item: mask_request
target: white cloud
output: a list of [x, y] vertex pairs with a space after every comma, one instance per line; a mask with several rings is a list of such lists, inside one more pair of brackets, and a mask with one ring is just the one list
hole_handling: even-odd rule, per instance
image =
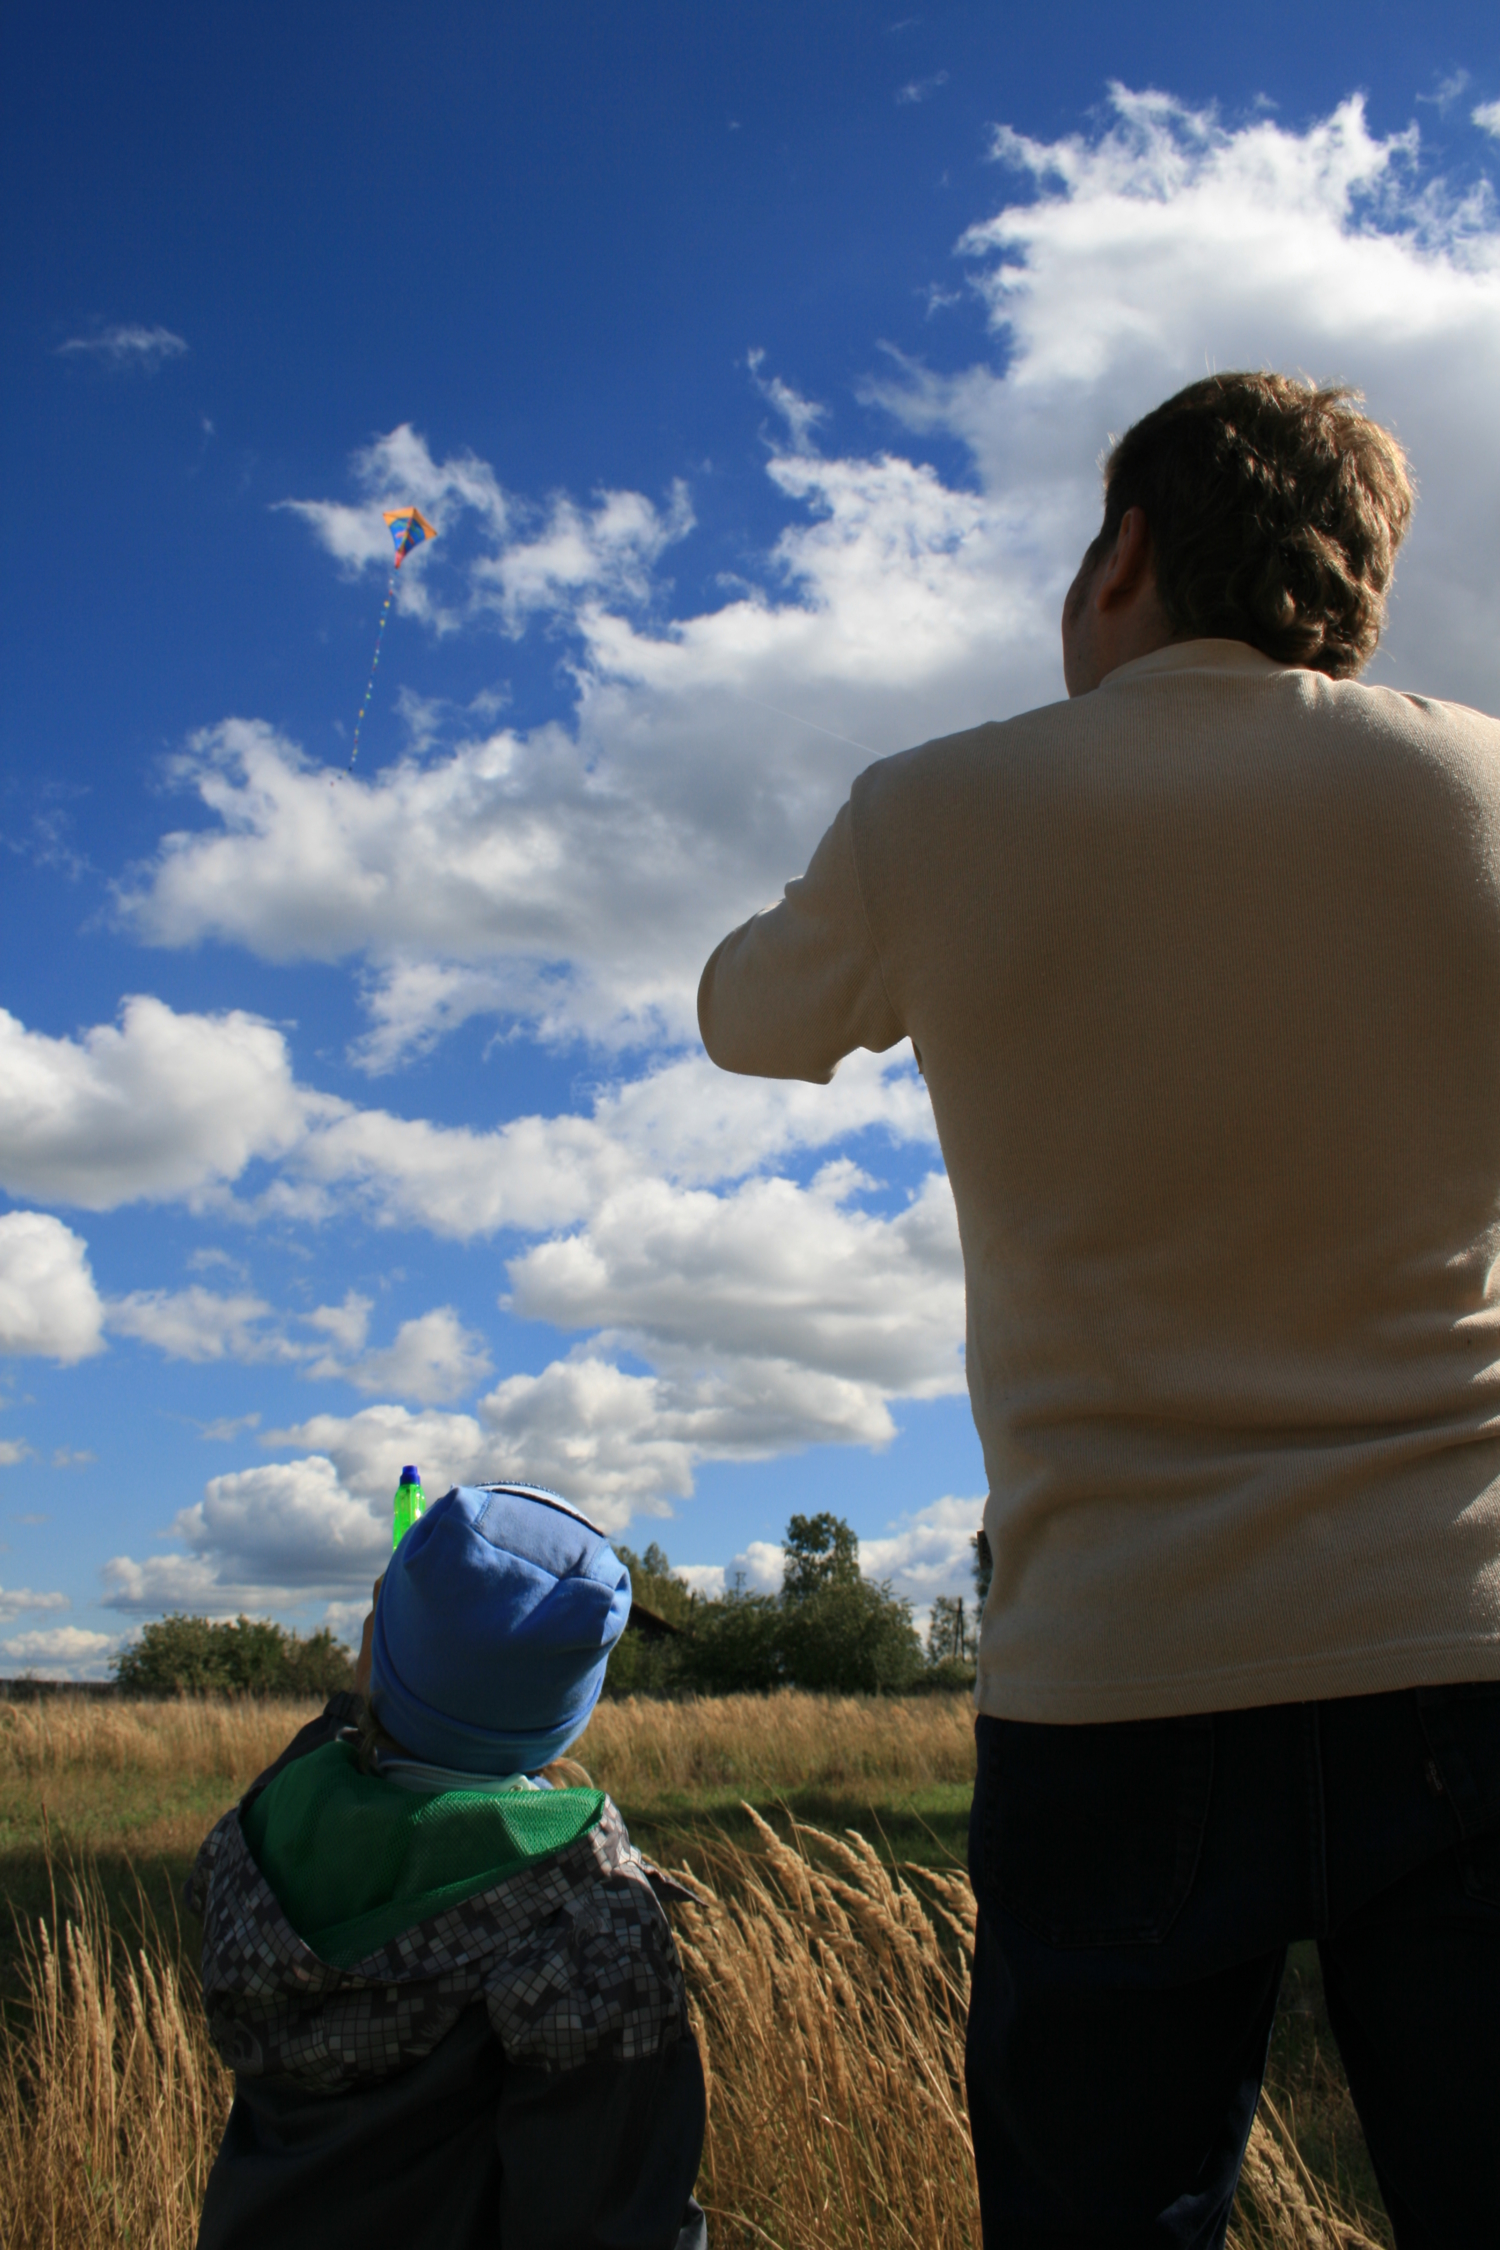
[[477, 602], [497, 609], [510, 631], [519, 632], [532, 612], [555, 611], [585, 597], [634, 605], [646, 602], [651, 592], [651, 570], [663, 551], [693, 529], [693, 516], [685, 485], [675, 484], [665, 514], [637, 493], [603, 492], [590, 512], [582, 510], [564, 494], [553, 499], [546, 519], [530, 537], [515, 541], [476, 565], [472, 577]]
[[731, 1590], [747, 1593], [777, 1594], [782, 1589], [786, 1551], [778, 1544], [766, 1541], [752, 1541], [725, 1565], [691, 1565], [679, 1567], [672, 1573], [702, 1597], [716, 1598]]
[[370, 1600], [367, 1594], [356, 1599], [328, 1602], [320, 1620], [321, 1625], [328, 1628], [338, 1640], [357, 1651], [360, 1645], [364, 1619], [370, 1608]]
[[850, 1199], [868, 1182], [846, 1161], [827, 1166], [808, 1189], [782, 1178], [753, 1179], [725, 1196], [646, 1180], [604, 1200], [584, 1231], [528, 1249], [509, 1263], [515, 1310], [564, 1328], [602, 1329], [645, 1340], [651, 1354], [665, 1348], [727, 1364], [743, 1357], [774, 1359], [906, 1396], [934, 1397], [962, 1388], [963, 1278], [955, 1215], [945, 1176], [933, 1173], [906, 1209], [887, 1219], [849, 1208]]
[[261, 1606], [287, 1593], [343, 1595], [373, 1581], [390, 1549], [390, 1518], [345, 1490], [331, 1461], [317, 1456], [286, 1464], [268, 1464], [210, 1479], [202, 1501], [178, 1512], [172, 1528], [188, 1553], [137, 1560], [113, 1557], [104, 1570], [107, 1606], [127, 1611], [151, 1611], [167, 1607], [226, 1608]]
[[69, 1606], [68, 1596], [56, 1591], [38, 1592], [28, 1588], [8, 1589], [0, 1586], [0, 1622], [7, 1622], [23, 1614], [38, 1612], [53, 1612], [65, 1609]]
[[273, 959], [364, 960], [373, 1025], [366, 1058], [378, 1066], [481, 1009], [552, 1035], [624, 1043], [692, 1038], [697, 970], [728, 921], [766, 903], [797, 870], [868, 754], [984, 717], [1020, 682], [1029, 701], [1055, 690], [1056, 655], [1030, 552], [1007, 560], [1008, 509], [944, 487], [931, 470], [898, 459], [833, 463], [793, 451], [772, 459], [774, 481], [811, 520], [784, 533], [767, 566], [784, 600], [757, 593], [655, 632], [601, 599], [566, 614], [582, 643], [577, 729], [504, 730], [328, 788], [328, 775], [267, 726], [235, 720], [198, 737], [177, 771], [212, 816], [211, 824], [171, 838], [121, 892], [121, 912], [148, 942], [176, 946], [213, 934]]
[[383, 1404], [362, 1409], [350, 1417], [321, 1412], [298, 1425], [266, 1433], [261, 1444], [278, 1449], [307, 1448], [333, 1461], [342, 1489], [369, 1507], [385, 1511], [389, 1539], [389, 1512], [400, 1465], [417, 1463], [429, 1498], [457, 1484], [490, 1481], [505, 1472], [491, 1465], [494, 1453], [478, 1420], [472, 1415], [427, 1410], [415, 1412], [401, 1405]]
[[1492, 647], [1500, 616], [1500, 591], [1483, 560], [1491, 533], [1486, 498], [1500, 472], [1500, 442], [1489, 407], [1500, 353], [1500, 227], [1488, 187], [1459, 196], [1423, 173], [1417, 128], [1382, 139], [1371, 134], [1358, 99], [1301, 132], [1262, 117], [1237, 127], [1160, 95], [1114, 89], [1109, 120], [1095, 133], [1042, 144], [1002, 129], [994, 153], [1026, 176], [1029, 194], [968, 231], [962, 242], [1008, 356], [1002, 372], [978, 367], [953, 380], [916, 380], [883, 393], [897, 409], [968, 441], [986, 489], [1048, 498], [1074, 540], [1096, 526], [1098, 482], [1090, 464], [1107, 436], [1205, 368], [1268, 365], [1356, 383], [1411, 452], [1423, 499], [1399, 567], [1392, 621], [1376, 676], [1480, 705], [1493, 701]]
[[154, 372], [167, 361], [185, 354], [189, 348], [185, 339], [162, 325], [113, 324], [94, 335], [72, 337], [56, 348], [61, 356], [88, 356], [115, 369], [136, 368], [148, 373]]
[[171, 1358], [203, 1363], [231, 1360], [241, 1363], [272, 1362], [299, 1365], [306, 1376], [319, 1381], [343, 1380], [366, 1392], [385, 1391], [424, 1402], [445, 1401], [471, 1390], [489, 1373], [491, 1364], [483, 1338], [465, 1328], [452, 1308], [444, 1305], [405, 1321], [389, 1346], [365, 1350], [372, 1301], [350, 1290], [341, 1305], [320, 1307], [296, 1318], [329, 1338], [334, 1350], [289, 1335], [272, 1305], [250, 1292], [222, 1296], [195, 1284], [185, 1289], [140, 1291], [110, 1302], [105, 1310], [110, 1330], [149, 1343]]
[[674, 1567], [672, 1574], [693, 1592], [701, 1597], [711, 1599], [721, 1595], [725, 1589], [726, 1571], [723, 1565], [686, 1565]]
[[117, 1637], [79, 1627], [67, 1626], [30, 1632], [0, 1640], [0, 1650], [7, 1658], [29, 1668], [44, 1667], [48, 1676], [69, 1677], [100, 1672], [102, 1659], [119, 1645]]
[[826, 418], [827, 408], [822, 403], [809, 400], [778, 376], [762, 374], [766, 354], [758, 347], [747, 354], [747, 365], [756, 388], [786, 424], [793, 452], [802, 453], [814, 450], [810, 441], [817, 424]]
[[[403, 1322], [392, 1344], [350, 1362], [343, 1371], [358, 1390], [369, 1392], [384, 1391], [425, 1404], [449, 1401], [470, 1392], [490, 1371], [491, 1363], [483, 1338], [464, 1327], [452, 1307], [443, 1306]], [[323, 1361], [325, 1371], [338, 1372], [337, 1366]]]
[[150, 1615], [169, 1610], [228, 1619], [240, 1611], [268, 1607], [280, 1590], [275, 1586], [222, 1584], [212, 1561], [198, 1556], [164, 1555], [140, 1561], [123, 1555], [108, 1559], [100, 1572], [104, 1583], [103, 1606], [129, 1614]]
[[233, 1442], [244, 1433], [258, 1428], [262, 1418], [258, 1410], [236, 1417], [220, 1417], [200, 1425], [200, 1437], [211, 1442]]
[[351, 1288], [340, 1305], [320, 1307], [300, 1317], [304, 1322], [325, 1334], [337, 1349], [347, 1354], [358, 1354], [365, 1346], [374, 1301]]
[[0, 1353], [43, 1356], [71, 1364], [103, 1349], [101, 1330], [103, 1310], [89, 1265], [86, 1242], [54, 1217], [35, 1211], [13, 1211], [0, 1216]]
[[32, 1449], [24, 1440], [0, 1440], [0, 1466], [14, 1466], [31, 1457]]
[[177, 1013], [157, 998], [137, 995], [122, 1003], [119, 1026], [97, 1025], [74, 1040], [33, 1032], [0, 1008], [0, 1183], [13, 1195], [60, 1201], [100, 1211], [133, 1199], [197, 1198], [219, 1182], [235, 1179], [255, 1157], [274, 1157], [290, 1148], [307, 1127], [310, 1098], [294, 1089], [284, 1038], [277, 1029], [239, 1010], [213, 1016]]
[[1491, 135], [1500, 138], [1500, 99], [1476, 106], [1471, 113], [1472, 122]]
[[861, 1539], [860, 1564], [866, 1577], [890, 1581], [896, 1592], [927, 1608], [938, 1594], [959, 1594], [973, 1600], [973, 1539], [982, 1522], [984, 1495], [973, 1497], [946, 1496], [905, 1517], [883, 1536]]
[[[436, 462], [420, 434], [404, 423], [353, 458], [353, 477], [366, 496], [361, 504], [293, 499], [276, 504], [306, 521], [324, 548], [350, 572], [392, 565], [392, 543], [382, 515], [386, 504], [415, 502], [438, 523], [442, 552], [418, 548], [396, 578], [398, 606], [442, 632], [454, 630], [465, 620], [497, 614], [507, 632], [520, 632], [530, 614], [599, 599], [635, 605], [650, 599], [653, 567], [664, 550], [691, 530], [694, 518], [685, 485], [674, 484], [664, 510], [630, 491], [602, 491], [589, 509], [558, 493], [543, 507], [503, 491], [490, 466], [467, 453]], [[486, 551], [455, 566], [451, 556], [457, 534], [469, 527], [489, 543]], [[455, 604], [437, 599], [434, 575], [451, 582], [460, 568], [463, 582]]]
[[[310, 1220], [352, 1207], [379, 1224], [416, 1225], [460, 1241], [511, 1227], [535, 1233], [578, 1222], [625, 1182], [657, 1170], [691, 1183], [734, 1177], [794, 1152], [878, 1126], [901, 1142], [934, 1142], [927, 1094], [903, 1055], [852, 1057], [830, 1089], [729, 1078], [699, 1054], [670, 1060], [641, 1078], [600, 1087], [589, 1115], [523, 1116], [486, 1133], [354, 1106], [296, 1083], [284, 1034], [252, 1017], [178, 1015], [159, 1000], [138, 997], [124, 1003], [121, 1028], [98, 1026], [69, 1041], [34, 1033], [0, 1010], [0, 1175], [11, 1188], [104, 1209], [134, 1200], [178, 1198], [199, 1209], [231, 1208], [223, 1190], [259, 1160], [268, 1166], [268, 1184], [258, 1201], [233, 1209]], [[185, 1327], [212, 1307], [235, 1308], [246, 1325], [261, 1317], [249, 1287], [227, 1294], [135, 1293], [119, 1323], [169, 1322], [176, 1307]], [[346, 1317], [325, 1307], [313, 1325]]]
[[276, 1318], [272, 1306], [253, 1294], [218, 1295], [197, 1284], [180, 1291], [138, 1291], [108, 1304], [108, 1326], [114, 1331], [152, 1344], [168, 1357], [202, 1363], [227, 1359], [242, 1362], [296, 1359], [299, 1349], [267, 1325]]
[[[370, 565], [389, 572], [393, 561], [393, 544], [382, 514], [384, 506], [415, 504], [436, 524], [440, 540], [451, 536], [453, 520], [467, 512], [475, 515], [496, 541], [504, 539], [510, 519], [510, 507], [490, 467], [466, 452], [435, 463], [423, 439], [404, 423], [354, 456], [354, 480], [365, 496], [359, 505], [322, 501], [286, 500], [275, 505], [307, 521], [324, 548], [352, 574]], [[398, 606], [440, 624], [448, 621], [433, 608], [423, 577], [432, 560], [432, 549], [424, 542], [403, 565], [396, 581]]]

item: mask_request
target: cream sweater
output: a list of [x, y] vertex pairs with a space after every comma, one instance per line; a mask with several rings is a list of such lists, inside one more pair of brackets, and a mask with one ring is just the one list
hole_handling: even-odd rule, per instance
[[826, 1082], [842, 1055], [911, 1038], [926, 1079], [958, 1212], [967, 1283], [967, 1378], [991, 1488], [984, 1516], [996, 1563], [982, 1634], [977, 1701], [987, 1713], [1055, 1723], [1126, 1719], [1500, 1676], [1500, 723], [1468, 710], [1276, 665], [1241, 643], [1203, 639], [1123, 665], [1092, 694], [918, 748], [869, 768], [786, 898], [725, 939], [704, 970], [698, 1011], [708, 1053], [729, 1070]]

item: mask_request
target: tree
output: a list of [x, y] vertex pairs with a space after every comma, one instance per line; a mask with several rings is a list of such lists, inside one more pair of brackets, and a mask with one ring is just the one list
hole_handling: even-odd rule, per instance
[[715, 1600], [695, 1600], [669, 1573], [667, 1558], [654, 1543], [642, 1557], [616, 1545], [642, 1601], [682, 1628], [678, 1639], [629, 1647], [639, 1636], [625, 1635], [611, 1659], [606, 1691], [616, 1694], [765, 1693], [786, 1685], [834, 1693], [890, 1693], [920, 1684], [923, 1676], [922, 1649], [906, 1602], [860, 1574], [858, 1538], [842, 1518], [826, 1513], [792, 1517], [787, 1527], [782, 1591], [778, 1597], [734, 1588]]
[[146, 1625], [138, 1642], [112, 1659], [116, 1683], [126, 1693], [146, 1695], [177, 1694], [324, 1695], [352, 1685], [353, 1657], [326, 1626], [305, 1639], [269, 1620], [240, 1617], [231, 1623], [176, 1613]]
[[610, 1655], [602, 1693], [613, 1698], [640, 1696], [667, 1699], [684, 1691], [686, 1634], [691, 1630], [696, 1606], [694, 1596], [672, 1572], [668, 1555], [654, 1540], [640, 1557], [626, 1544], [615, 1541], [615, 1552], [631, 1573], [632, 1616], [645, 1609], [677, 1629], [675, 1634], [660, 1635], [628, 1626]]
[[928, 1630], [927, 1653], [929, 1662], [934, 1664], [952, 1660], [961, 1663], [966, 1662], [974, 1652], [973, 1637], [962, 1596], [939, 1596], [934, 1599]]
[[783, 1601], [798, 1602], [830, 1585], [859, 1581], [858, 1538], [844, 1520], [826, 1512], [809, 1517], [793, 1514], [788, 1524], [784, 1542]]
[[654, 1540], [640, 1557], [625, 1543], [615, 1541], [613, 1549], [630, 1573], [633, 1599], [680, 1629], [687, 1629], [692, 1619], [695, 1600], [688, 1588], [672, 1574], [669, 1557]]
[[887, 1584], [873, 1584], [859, 1571], [859, 1539], [845, 1520], [825, 1511], [810, 1517], [793, 1515], [786, 1529], [779, 1640], [783, 1673], [789, 1683], [812, 1691], [877, 1693], [899, 1689], [911, 1681], [920, 1667], [921, 1653], [907, 1603], [895, 1597]]

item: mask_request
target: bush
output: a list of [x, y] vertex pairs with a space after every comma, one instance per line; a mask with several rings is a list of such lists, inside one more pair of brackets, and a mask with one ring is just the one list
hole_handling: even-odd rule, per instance
[[326, 1626], [305, 1639], [269, 1620], [253, 1620], [243, 1615], [231, 1623], [175, 1613], [146, 1626], [138, 1642], [111, 1660], [120, 1690], [133, 1695], [231, 1694], [298, 1697], [325, 1695], [353, 1685], [353, 1658]]
[[637, 1696], [668, 1699], [683, 1693], [683, 1641], [673, 1638], [653, 1638], [640, 1631], [627, 1629], [609, 1657], [602, 1694], [616, 1699]]
[[765, 1693], [787, 1682], [781, 1648], [781, 1608], [775, 1597], [734, 1591], [720, 1599], [698, 1604], [692, 1629], [682, 1653], [682, 1676], [685, 1686], [701, 1694]]
[[791, 1685], [814, 1692], [859, 1693], [900, 1693], [922, 1669], [922, 1652], [907, 1602], [892, 1596], [888, 1587], [857, 1577], [829, 1583], [798, 1600], [783, 1599], [780, 1637], [785, 1676]]
[[907, 1689], [922, 1672], [922, 1655], [907, 1603], [859, 1573], [857, 1537], [842, 1519], [824, 1514], [792, 1517], [786, 1534], [783, 1584], [780, 1597], [735, 1591], [717, 1600], [694, 1604], [677, 1669], [683, 1686], [702, 1694], [765, 1693], [783, 1687], [838, 1693], [891, 1693]]

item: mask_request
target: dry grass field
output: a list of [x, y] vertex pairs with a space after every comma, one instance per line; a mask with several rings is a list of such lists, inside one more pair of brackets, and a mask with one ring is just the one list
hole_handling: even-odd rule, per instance
[[[806, 2250], [979, 2243], [962, 2089], [964, 1978], [973, 1902], [953, 1852], [946, 1798], [966, 1795], [973, 1749], [962, 1699], [880, 1703], [790, 1696], [677, 1706], [603, 1705], [578, 1753], [620, 1802], [641, 1840], [691, 1869], [697, 1902], [673, 1910], [711, 2081], [710, 2126], [700, 2189], [718, 2246]], [[282, 1706], [81, 1704], [58, 1700], [0, 1708], [0, 1852], [30, 1898], [9, 1962], [8, 2042], [0, 2059], [0, 2250], [191, 2250], [196, 2207], [230, 2091], [201, 2029], [188, 1934], [155, 1913], [209, 1823], [307, 1715]], [[1334, 2067], [1294, 2038], [1277, 2049], [1283, 2077], [1256, 2126], [1231, 2240], [1243, 2250], [1343, 2250], [1390, 2242], [1381, 2217], [1356, 2209]], [[929, 1844], [921, 1853], [894, 1853], [888, 1832], [904, 1822]], [[813, 1824], [797, 1809], [811, 1800], [864, 1816]], [[1330, 2162], [1325, 2143], [1343, 2129], [1346, 2158]]]

